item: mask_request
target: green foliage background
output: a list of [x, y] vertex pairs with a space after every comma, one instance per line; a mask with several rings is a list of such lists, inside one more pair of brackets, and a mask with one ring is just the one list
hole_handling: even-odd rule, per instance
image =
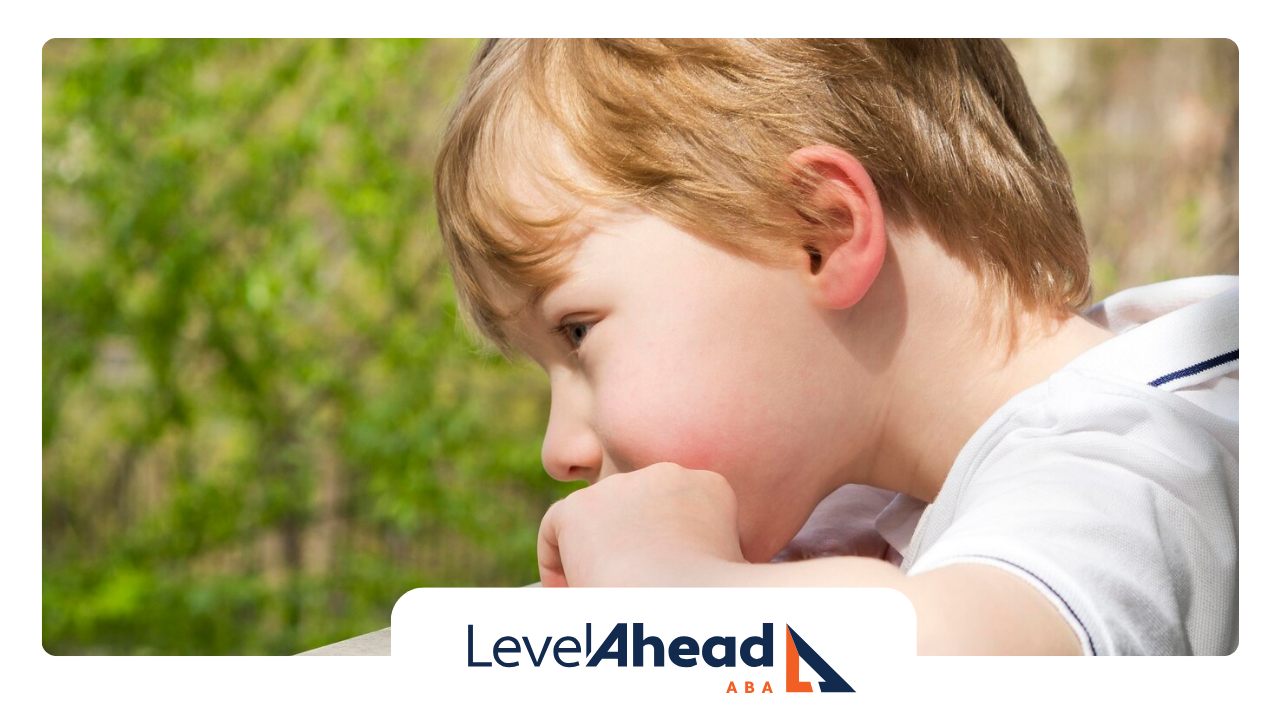
[[[538, 452], [549, 401], [541, 374], [528, 363], [514, 366], [480, 353], [463, 335], [433, 222], [431, 176], [434, 144], [475, 46], [470, 41], [53, 41], [44, 48], [42, 273], [43, 639], [51, 653], [293, 653], [386, 626], [394, 600], [414, 586], [524, 585], [537, 579], [533, 540], [545, 506], [571, 489], [547, 479]], [[1235, 270], [1235, 48], [1226, 42], [1053, 44], [1012, 42], [1043, 112], [1072, 163], [1094, 248], [1096, 279], [1101, 292], [1173, 275]], [[1160, 136], [1173, 94], [1194, 119]], [[1150, 67], [1168, 67], [1172, 90], [1149, 91]]]
[[388, 625], [390, 609], [400, 594], [416, 586], [526, 584], [537, 579], [532, 543], [543, 508], [562, 491], [541, 471], [539, 448], [546, 393], [528, 366], [512, 367], [481, 356], [460, 333], [451, 285], [436, 242], [431, 202], [432, 144], [473, 47], [466, 42], [94, 42], [51, 43], [45, 52], [43, 299], [44, 643], [52, 653], [291, 653]]

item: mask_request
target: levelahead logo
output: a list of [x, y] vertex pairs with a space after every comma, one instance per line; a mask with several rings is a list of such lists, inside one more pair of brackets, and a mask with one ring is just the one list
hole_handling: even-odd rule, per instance
[[822, 692], [854, 692], [853, 688], [837, 673], [788, 625], [786, 630], [787, 636], [787, 665], [786, 686], [787, 692], [812, 692], [811, 682], [799, 680], [799, 662], [801, 658], [822, 677], [819, 687]]
[[[643, 623], [616, 623], [593, 652], [591, 622], [585, 624], [584, 640], [571, 636], [543, 638], [540, 645], [528, 636], [502, 636], [493, 643], [490, 659], [476, 659], [474, 625], [467, 625], [467, 666], [517, 668], [524, 662], [538, 669], [548, 658], [548, 651], [556, 664], [564, 668], [595, 667], [611, 662], [617, 668], [645, 667], [647, 654], [654, 667], [664, 667], [668, 660], [673, 667], [694, 668], [701, 661], [711, 668], [736, 667], [738, 659], [745, 668], [774, 668], [773, 640], [774, 623], [763, 623], [760, 635], [745, 638], [739, 647], [736, 636], [713, 636], [700, 643], [691, 636], [678, 636], [668, 643], [656, 636], [646, 635]], [[786, 625], [786, 665], [785, 688], [786, 692], [813, 692], [812, 682], [800, 680], [800, 660], [820, 676], [819, 688], [821, 692], [856, 692], [791, 626]], [[745, 693], [756, 692], [756, 681], [743, 679], [742, 688]], [[772, 684], [767, 678], [760, 686], [759, 693], [773, 693]], [[726, 693], [738, 692], [737, 682], [730, 680]]]
[[828, 702], [849, 702], [893, 683], [884, 661], [915, 655], [915, 613], [902, 594], [884, 589], [767, 588], [763, 589], [487, 589], [415, 589], [401, 598], [392, 613], [392, 658], [435, 695], [455, 698], [462, 702], [498, 702], [517, 697], [592, 699], [618, 706], [620, 699], [708, 702], [710, 698], [735, 698], [754, 707], [770, 698], [826, 697]]

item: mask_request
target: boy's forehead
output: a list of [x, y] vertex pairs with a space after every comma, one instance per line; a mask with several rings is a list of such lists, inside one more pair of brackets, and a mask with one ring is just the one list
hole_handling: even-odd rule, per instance
[[547, 297], [572, 279], [576, 273], [571, 264], [576, 248], [572, 245], [556, 248], [554, 253], [559, 269], [550, 282], [542, 285], [517, 285], [499, 278], [490, 272], [483, 273], [481, 280], [500, 318], [499, 325], [504, 334], [513, 339], [524, 334], [522, 328], [541, 311]]
[[539, 256], [539, 264], [554, 268], [549, 283], [534, 284], [505, 279], [492, 268], [480, 274], [480, 280], [503, 320], [500, 324], [504, 331], [509, 331], [512, 324], [536, 308], [547, 293], [562, 282], [581, 238], [589, 234], [600, 216], [600, 210], [574, 195], [555, 181], [533, 167], [527, 158], [523, 161], [513, 161], [504, 174], [501, 193], [512, 206], [518, 219], [509, 217], [497, 223], [504, 237], [499, 244], [503, 252], [512, 256]]
[[524, 208], [540, 211], [550, 217], [564, 213], [582, 211], [588, 203], [568, 191], [569, 187], [593, 187], [599, 184], [583, 167], [575, 157], [560, 133], [546, 127], [545, 123], [534, 123], [522, 141], [509, 147], [505, 159], [498, 162], [505, 167], [497, 167], [507, 198]]
[[[624, 203], [582, 199], [548, 178], [531, 173], [512, 176], [510, 196], [532, 220], [547, 220], [547, 227], [530, 228], [524, 232], [512, 230], [509, 235], [513, 250], [534, 251], [549, 266], [554, 268], [551, 283], [515, 286], [486, 272], [484, 279], [490, 297], [501, 300], [502, 315], [510, 317], [539, 308], [545, 298], [577, 274], [576, 263], [583, 259], [585, 240], [644, 214], [641, 209]], [[552, 224], [553, 219], [566, 218], [563, 222]]]
[[495, 170], [500, 187], [499, 196], [512, 207], [516, 216], [497, 223], [497, 227], [506, 227], [505, 238], [500, 244], [513, 256], [537, 256], [539, 265], [552, 271], [539, 273], [547, 281], [525, 282], [507, 277], [493, 268], [481, 273], [479, 279], [499, 316], [498, 327], [512, 341], [526, 334], [521, 328], [538, 315], [546, 298], [567, 285], [576, 274], [575, 261], [579, 260], [585, 239], [596, 233], [645, 215], [643, 209], [627, 202], [597, 196], [584, 197], [578, 193], [606, 195], [600, 180], [586, 171], [570, 150], [561, 135], [542, 126], [521, 148], [515, 148]]

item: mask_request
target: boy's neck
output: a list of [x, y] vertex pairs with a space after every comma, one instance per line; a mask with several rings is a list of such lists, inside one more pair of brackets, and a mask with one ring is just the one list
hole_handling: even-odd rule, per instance
[[978, 300], [983, 297], [977, 278], [944, 253], [936, 243], [929, 241], [898, 248], [898, 300], [907, 307], [894, 360], [889, 365], [888, 392], [882, 395], [878, 440], [860, 474], [863, 483], [897, 491], [932, 503], [964, 445], [997, 410], [1022, 391], [1045, 380], [1081, 354], [1115, 335], [1075, 314], [1062, 318], [1027, 313], [1014, 318], [1005, 331], [991, 332], [990, 304]]

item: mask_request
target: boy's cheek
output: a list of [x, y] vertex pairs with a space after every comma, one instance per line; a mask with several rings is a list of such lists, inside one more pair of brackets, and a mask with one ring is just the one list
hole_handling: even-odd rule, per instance
[[628, 392], [626, 397], [603, 403], [598, 418], [600, 434], [605, 450], [620, 468], [637, 469], [660, 462], [673, 462], [685, 468], [711, 470], [725, 474], [724, 452], [727, 441], [720, 428], [701, 417], [692, 403], [681, 403], [660, 393], [644, 394]]
[[668, 375], [664, 383], [655, 377], [648, 382], [635, 382], [620, 386], [618, 391], [598, 395], [598, 427], [605, 451], [620, 469], [636, 469], [660, 462], [673, 462], [686, 468], [715, 471], [724, 476], [742, 499], [755, 500], [768, 491], [762, 485], [781, 456], [777, 449], [779, 427], [754, 415], [760, 411], [741, 388], [735, 392], [731, 381], [707, 379], [681, 384], [678, 377]]

